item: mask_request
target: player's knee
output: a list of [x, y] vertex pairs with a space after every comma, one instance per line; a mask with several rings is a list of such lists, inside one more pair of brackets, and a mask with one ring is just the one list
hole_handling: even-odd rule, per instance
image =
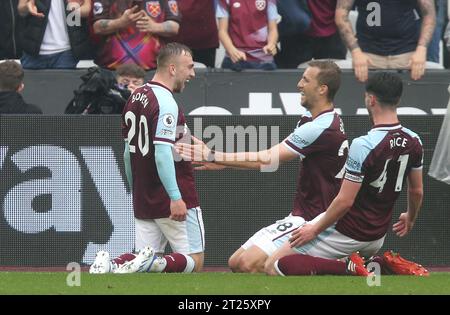
[[240, 271], [239, 266], [239, 257], [234, 255], [228, 259], [228, 265], [232, 272], [238, 272]]
[[196, 254], [190, 255], [194, 261], [195, 262], [195, 266], [194, 267], [193, 272], [200, 272], [203, 270], [204, 260], [204, 254], [202, 253], [200, 254]]
[[238, 264], [239, 268], [240, 271], [246, 273], [254, 273], [261, 272], [258, 267], [258, 263], [257, 262], [246, 259], [244, 258], [246, 257], [241, 257]]

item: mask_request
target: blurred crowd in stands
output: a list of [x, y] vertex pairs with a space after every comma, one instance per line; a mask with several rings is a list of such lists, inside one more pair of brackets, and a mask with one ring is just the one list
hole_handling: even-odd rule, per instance
[[334, 59], [343, 68], [353, 68], [356, 78], [362, 82], [367, 80], [369, 69], [411, 69], [411, 79], [419, 80], [428, 68], [450, 68], [449, 50], [450, 46], [450, 0], [234, 0], [1, 0], [0, 5], [0, 59], [14, 59], [20, 62], [24, 69], [73, 69], [95, 65], [104, 69], [115, 70], [124, 65], [133, 64], [145, 71], [156, 69], [156, 57], [161, 46], [172, 41], [184, 43], [192, 49], [197, 67], [231, 69], [238, 72], [247, 69], [269, 70], [301, 68], [312, 59]]

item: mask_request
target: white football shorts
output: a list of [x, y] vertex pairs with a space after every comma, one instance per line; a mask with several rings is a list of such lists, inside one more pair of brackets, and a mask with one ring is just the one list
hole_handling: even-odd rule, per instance
[[[384, 241], [385, 237], [379, 239], [374, 241], [364, 242], [355, 240], [338, 232], [333, 225], [318, 235], [317, 238], [306, 244], [304, 246], [293, 248], [295, 252], [306, 255], [331, 259], [336, 259], [346, 257], [354, 252], [359, 251], [361, 256], [368, 258], [376, 254], [382, 246]], [[258, 231], [245, 243], [242, 246], [245, 250], [254, 245], [258, 247], [270, 256], [279, 248], [288, 241], [292, 234], [292, 232], [306, 223], [315, 223], [325, 214], [322, 213], [312, 220], [307, 222], [302, 217], [289, 215], [289, 216], [279, 221]]]
[[200, 207], [188, 209], [186, 220], [181, 222], [167, 218], [153, 219], [148, 219], [144, 220], [135, 218], [135, 229], [136, 233], [135, 240], [135, 249], [139, 250], [146, 246], [150, 246], [154, 249], [156, 253], [164, 253], [168, 241], [172, 251], [187, 255], [204, 252], [205, 247], [204, 226], [202, 216], [202, 212]]
[[335, 229], [335, 224], [321, 233], [312, 241], [300, 247], [293, 248], [293, 250], [301, 254], [330, 259], [337, 259], [349, 256], [351, 253], [359, 251], [360, 255], [363, 257], [368, 258], [376, 254], [382, 246], [384, 242], [385, 236], [377, 240], [364, 242], [353, 239], [341, 233]]
[[302, 217], [289, 215], [283, 219], [277, 221], [273, 224], [263, 228], [254, 234], [248, 241], [244, 243], [241, 247], [246, 250], [252, 246], [257, 246], [269, 256], [289, 238], [292, 232], [302, 225], [306, 222]]
[[[368, 258], [376, 254], [382, 246], [384, 241], [384, 237], [374, 241], [370, 241], [366, 242], [355, 240], [339, 232], [335, 229], [335, 225], [333, 225], [321, 233], [312, 241], [300, 247], [293, 248], [294, 251], [301, 254], [330, 259], [337, 259], [349, 256], [353, 252], [359, 251], [361, 256]], [[274, 245], [278, 248], [280, 247], [289, 240], [291, 233], [289, 235], [285, 235], [274, 241]], [[316, 222], [325, 214], [321, 213], [311, 221], [305, 222], [314, 224]]]

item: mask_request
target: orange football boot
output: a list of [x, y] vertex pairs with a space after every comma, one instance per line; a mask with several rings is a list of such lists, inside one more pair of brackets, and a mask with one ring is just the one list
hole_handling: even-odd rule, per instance
[[347, 270], [351, 272], [353, 275], [360, 276], [366, 276], [366, 277], [371, 275], [365, 267], [364, 262], [364, 260], [360, 257], [358, 252], [354, 252], [348, 257], [347, 262]]
[[392, 272], [399, 275], [406, 275], [425, 276], [429, 276], [429, 271], [421, 265], [411, 261], [406, 260], [397, 253], [390, 251], [386, 251], [383, 256], [385, 262]]

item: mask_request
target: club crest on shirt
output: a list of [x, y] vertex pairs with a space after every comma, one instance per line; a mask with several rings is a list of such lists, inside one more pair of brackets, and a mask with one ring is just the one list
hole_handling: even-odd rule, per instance
[[163, 116], [163, 123], [166, 127], [170, 128], [174, 127], [176, 122], [175, 121], [174, 116], [171, 114], [167, 114]]
[[256, 9], [260, 11], [264, 10], [266, 7], [266, 0], [256, 0], [255, 3]]
[[94, 2], [93, 9], [93, 13], [94, 15], [98, 15], [102, 13], [103, 13], [103, 6], [101, 2]]
[[146, 2], [146, 11], [151, 17], [156, 18], [161, 14], [161, 9], [159, 1], [148, 1], [150, 2]]
[[177, 16], [179, 13], [177, 1], [173, 0], [169, 0], [168, 2], [169, 8], [172, 14]]

